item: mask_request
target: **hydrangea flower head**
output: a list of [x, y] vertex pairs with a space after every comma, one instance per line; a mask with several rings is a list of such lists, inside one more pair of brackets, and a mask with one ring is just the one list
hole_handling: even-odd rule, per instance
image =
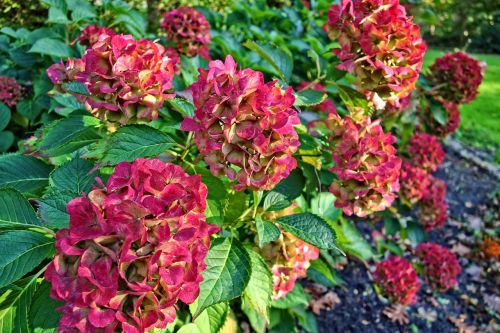
[[461, 272], [461, 268], [457, 258], [449, 249], [438, 244], [429, 242], [419, 244], [416, 250], [416, 254], [423, 266], [423, 273], [431, 288], [440, 292], [443, 292], [453, 287], [458, 283], [457, 278]]
[[426, 46], [421, 37], [419, 28], [406, 13], [405, 8], [399, 4], [399, 0], [342, 0], [340, 5], [332, 5], [328, 14], [328, 22], [324, 27], [331, 38], [339, 42], [340, 48], [334, 50], [335, 55], [343, 62], [336, 68], [349, 72], [357, 77], [359, 87], [375, 105], [379, 109], [384, 109], [386, 102], [397, 107], [402, 99], [408, 96], [415, 87], [423, 62], [423, 57], [426, 50]]
[[22, 89], [21, 85], [19, 85], [15, 79], [10, 77], [0, 76], [0, 102], [2, 102], [8, 106], [11, 107], [15, 106], [20, 100], [22, 96]]
[[449, 53], [435, 60], [434, 64], [430, 66], [430, 74], [427, 76], [430, 82], [437, 90], [437, 94], [445, 100], [459, 105], [472, 102], [476, 97], [478, 93], [478, 89], [483, 79], [484, 64], [469, 56], [463, 52], [458, 52], [454, 53]]
[[408, 151], [411, 156], [412, 163], [427, 171], [436, 171], [439, 165], [443, 163], [445, 155], [443, 148], [442, 148], [438, 138], [432, 135], [425, 133], [415, 133], [410, 139], [408, 143]]
[[232, 180], [237, 180], [236, 190], [242, 190], [246, 188], [270, 190], [281, 180], [287, 177], [297, 164], [292, 155], [298, 150], [299, 144], [298, 136], [293, 126], [300, 123], [296, 111], [292, 108], [294, 101], [291, 86], [284, 91], [278, 86], [276, 81], [265, 83], [262, 73], [249, 69], [238, 70], [236, 64], [231, 56], [227, 56], [224, 62], [218, 60], [209, 62], [208, 70], [200, 69], [199, 79], [191, 87], [195, 109], [194, 117], [184, 119], [180, 129], [194, 132], [194, 137], [200, 153], [214, 175], [219, 176], [226, 175]]
[[82, 30], [80, 35], [78, 37], [79, 44], [89, 47], [96, 43], [98, 41], [101, 34], [105, 34], [109, 36], [113, 36], [117, 34], [112, 29], [105, 27], [100, 27], [96, 24], [92, 24], [94, 25], [89, 25]]
[[396, 197], [395, 192], [399, 192], [399, 176], [401, 165], [401, 160], [396, 154], [394, 144], [397, 139], [389, 133], [384, 133], [379, 121], [372, 122], [367, 116], [360, 122], [355, 122], [348, 116], [341, 118], [337, 115], [335, 124], [329, 123], [334, 132], [330, 139], [333, 146], [332, 151], [335, 165], [331, 170], [339, 177], [330, 185], [330, 190], [337, 198], [334, 206], [343, 209], [344, 213], [348, 215], [354, 214], [361, 217], [383, 210], [390, 206]]
[[430, 184], [430, 176], [428, 172], [417, 166], [415, 166], [405, 160], [402, 165], [400, 176], [400, 192], [401, 196], [411, 204], [415, 204], [421, 200], [426, 192], [428, 187]]
[[448, 206], [446, 202], [446, 183], [443, 181], [432, 176], [430, 176], [430, 183], [420, 202], [420, 208], [419, 219], [426, 231], [441, 227], [447, 221], [447, 212]]
[[87, 196], [78, 197], [69, 202], [67, 208], [70, 218], [69, 228], [60, 230], [56, 236], [56, 254], [45, 274], [46, 279], [52, 284], [51, 297], [66, 303], [58, 309], [64, 313], [59, 324], [59, 332], [108, 332], [143, 333], [155, 328], [164, 328], [176, 318], [176, 302], [192, 303], [198, 296], [202, 273], [206, 266], [204, 260], [210, 245], [210, 237], [219, 227], [205, 223], [207, 187], [201, 182], [199, 175], [189, 176], [178, 166], [155, 159], [151, 160], [138, 159], [131, 163], [124, 162], [117, 165], [105, 188], [92, 190]]
[[193, 8], [188, 6], [183, 6], [164, 13], [163, 18], [161, 22], [161, 26], [167, 34], [167, 42], [172, 42], [179, 53], [189, 56], [194, 56], [198, 54], [205, 58], [209, 59], [209, 51], [208, 47], [211, 41], [210, 26], [204, 15], [200, 12]]
[[405, 305], [413, 305], [416, 301], [416, 295], [420, 286], [416, 271], [408, 260], [398, 256], [393, 256], [376, 264], [376, 269], [374, 273], [374, 281], [380, 288], [383, 294], [390, 302]]

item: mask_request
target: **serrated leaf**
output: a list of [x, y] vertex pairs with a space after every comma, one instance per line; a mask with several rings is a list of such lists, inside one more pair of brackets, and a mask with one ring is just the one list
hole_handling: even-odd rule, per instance
[[77, 157], [62, 165], [53, 171], [50, 176], [50, 184], [58, 190], [56, 191], [62, 191], [74, 193], [78, 197], [83, 192], [89, 192], [92, 188], [97, 173], [96, 170], [92, 171], [94, 167], [92, 163], [79, 157]]
[[336, 197], [330, 192], [321, 192], [316, 195], [311, 201], [311, 212], [323, 218], [328, 221], [336, 221], [342, 213], [341, 209], [335, 207], [334, 204]]
[[51, 23], [60, 24], [67, 24], [69, 21], [65, 13], [60, 9], [55, 7], [51, 7], [50, 9], [49, 7], [49, 13], [47, 22]]
[[226, 200], [227, 194], [227, 189], [225, 185], [221, 179], [212, 175], [212, 173], [207, 169], [200, 167], [196, 167], [196, 173], [201, 175], [202, 181], [207, 187], [208, 191], [207, 199], [211, 200], [222, 201]]
[[351, 255], [357, 257], [367, 260], [371, 259], [373, 256], [373, 250], [369, 244], [361, 235], [353, 223], [345, 219], [338, 219], [337, 222], [331, 223], [331, 226], [335, 229], [338, 240], [338, 245], [342, 250]]
[[55, 309], [63, 305], [63, 303], [53, 299], [49, 296], [51, 287], [49, 283], [44, 280], [40, 285], [33, 297], [33, 300], [29, 310], [30, 325], [32, 333], [56, 333], [59, 320], [62, 314], [62, 313]]
[[10, 228], [27, 227], [40, 225], [40, 223], [33, 208], [27, 200], [18, 191], [11, 189], [0, 189], [0, 228]]
[[0, 155], [0, 188], [13, 188], [24, 194], [32, 196], [36, 196], [47, 186], [51, 167], [45, 163], [31, 156], [12, 154], [7, 154], [3, 155]]
[[248, 48], [255, 52], [264, 60], [270, 64], [276, 73], [281, 79], [285, 81], [289, 81], [291, 77], [293, 69], [293, 59], [290, 55], [279, 48], [275, 46], [264, 44], [257, 43], [252, 41], [246, 41], [243, 45]]
[[306, 180], [301, 170], [299, 169], [294, 169], [289, 176], [278, 183], [272, 191], [280, 193], [286, 196], [290, 201], [300, 196], [305, 185]]
[[251, 273], [249, 281], [243, 293], [243, 298], [247, 304], [250, 306], [261, 316], [268, 322], [269, 320], [269, 308], [273, 292], [273, 276], [266, 263], [261, 256], [250, 248], [246, 247], [247, 251], [249, 255], [251, 263]]
[[69, 92], [74, 94], [87, 96], [91, 96], [84, 83], [76, 81], [72, 81], [72, 82], [63, 83], [63, 87], [65, 91]]
[[271, 304], [273, 308], [284, 309], [292, 308], [298, 306], [307, 306], [311, 297], [305, 292], [303, 288], [299, 283], [295, 283], [294, 289], [283, 297], [275, 300], [273, 300]]
[[354, 108], [361, 108], [368, 112], [370, 108], [369, 104], [365, 96], [359, 92], [347, 86], [341, 85], [337, 85], [337, 86], [339, 92], [339, 96], [349, 109]]
[[315, 90], [302, 90], [304, 91], [297, 92], [295, 96], [295, 101], [294, 106], [298, 107], [303, 106], [313, 106], [322, 103], [327, 97], [327, 95], [319, 91]]
[[224, 222], [230, 224], [234, 223], [235, 220], [246, 210], [247, 206], [247, 194], [242, 191], [240, 192], [236, 192], [228, 196], [227, 205], [224, 209], [223, 216], [224, 214]]
[[100, 125], [100, 121], [95, 117], [83, 115], [74, 115], [63, 119], [55, 121], [44, 128], [41, 142], [40, 143], [40, 150], [50, 156], [59, 156], [73, 152], [78, 149], [97, 141], [100, 137], [96, 127]]
[[33, 276], [14, 283], [16, 288], [8, 289], [0, 296], [0, 332], [17, 333], [30, 333], [28, 314], [28, 310], [37, 287], [37, 276]]
[[292, 201], [288, 199], [289, 198], [285, 195], [277, 192], [271, 191], [265, 196], [264, 201], [263, 207], [265, 211], [278, 211], [284, 209], [288, 207], [292, 204]]
[[185, 117], [191, 117], [194, 115], [194, 111], [195, 107], [192, 103], [185, 99], [176, 97], [177, 98], [167, 99], [168, 103], [177, 111], [182, 115]]
[[228, 303], [219, 303], [211, 306], [206, 309], [194, 320], [194, 324], [199, 328], [200, 333], [218, 333], [222, 328], [225, 324], [229, 309]]
[[104, 156], [103, 162], [112, 164], [116, 164], [123, 161], [132, 161], [140, 157], [147, 157], [156, 156], [164, 152], [175, 144], [174, 140], [168, 135], [151, 127], [144, 125], [129, 125], [121, 128], [111, 136], [109, 144]]
[[72, 50], [67, 44], [60, 40], [51, 38], [43, 38], [38, 40], [37, 40], [28, 52], [29, 53], [37, 53], [51, 56], [64, 58], [71, 57], [73, 54]]
[[4, 103], [0, 102], [0, 131], [4, 130], [7, 126], [9, 124], [11, 117], [11, 112], [9, 108]]
[[318, 216], [310, 213], [302, 213], [298, 214], [290, 215], [278, 218], [277, 221], [284, 229], [306, 242], [323, 249], [331, 249], [336, 248], [335, 239], [336, 239], [334, 230], [331, 228], [327, 222]]
[[256, 227], [258, 235], [259, 243], [259, 247], [263, 247], [266, 243], [278, 240], [281, 234], [279, 228], [273, 223], [269, 221], [262, 220], [261, 216], [257, 215], [256, 218]]
[[75, 197], [74, 193], [54, 190], [48, 192], [38, 201], [39, 207], [38, 211], [42, 220], [49, 226], [55, 228], [63, 228], [68, 227], [69, 223], [69, 215], [67, 212], [66, 207], [67, 203]]
[[207, 267], [203, 274], [204, 279], [200, 286], [200, 294], [198, 300], [198, 306], [194, 316], [198, 316], [203, 310], [214, 304], [231, 300], [239, 296], [241, 296], [249, 280], [251, 272], [251, 267], [250, 258], [246, 250], [240, 244], [237, 240], [230, 238], [219, 238], [214, 241], [205, 259]]
[[54, 239], [33, 231], [23, 230], [16, 230], [7, 232], [0, 234], [0, 288], [4, 287], [20, 278], [31, 271], [47, 257], [53, 248]]

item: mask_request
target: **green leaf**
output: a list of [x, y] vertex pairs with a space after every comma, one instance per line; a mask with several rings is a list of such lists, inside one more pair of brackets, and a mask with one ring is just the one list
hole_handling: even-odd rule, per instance
[[250, 278], [251, 270], [250, 258], [247, 252], [237, 240], [230, 238], [219, 238], [214, 241], [205, 260], [207, 267], [203, 274], [204, 279], [200, 286], [200, 294], [198, 300], [198, 306], [194, 316], [198, 316], [203, 310], [214, 304], [231, 300], [239, 296], [241, 296]]
[[296, 323], [294, 317], [290, 313], [290, 311], [282, 309], [272, 309], [271, 314], [270, 323], [268, 333], [297, 333], [298, 331]]
[[425, 241], [426, 239], [426, 235], [422, 225], [414, 221], [408, 221], [406, 230], [408, 239], [410, 240], [413, 245], [417, 245]]
[[79, 196], [83, 192], [89, 192], [92, 188], [97, 172], [92, 170], [94, 167], [92, 163], [79, 157], [77, 157], [62, 165], [53, 171], [50, 176], [50, 184], [58, 190], [56, 191], [61, 191], [73, 193], [75, 196]]
[[253, 308], [248, 302], [247, 298], [242, 298], [241, 303], [241, 310], [244, 312], [248, 319], [253, 330], [258, 333], [264, 333], [266, 332], [266, 328], [268, 325], [268, 321]]
[[243, 293], [243, 298], [247, 305], [251, 307], [261, 316], [268, 322], [269, 320], [269, 309], [273, 292], [273, 278], [272, 274], [263, 258], [249, 247], [246, 247], [247, 251], [249, 255], [251, 263], [251, 273], [249, 281]]
[[68, 227], [69, 223], [69, 214], [67, 213], [66, 206], [69, 201], [76, 197], [73, 192], [69, 192], [59, 191], [54, 189], [49, 191], [38, 201], [39, 205], [39, 213], [41, 218], [48, 226], [56, 228], [63, 228]]
[[55, 7], [51, 7], [50, 9], [49, 7], [49, 13], [47, 22], [51, 23], [60, 24], [67, 24], [69, 21], [65, 13], [60, 9]]
[[349, 254], [362, 259], [367, 260], [373, 258], [373, 250], [369, 244], [361, 235], [353, 223], [345, 219], [339, 219], [338, 221], [331, 224], [335, 231], [338, 238], [338, 244], [340, 248]]
[[342, 213], [341, 209], [334, 207], [335, 197], [332, 193], [328, 192], [322, 192], [317, 194], [311, 201], [311, 212], [323, 218], [328, 221], [336, 221]]
[[35, 42], [34, 44], [28, 52], [29, 53], [37, 53], [56, 57], [67, 58], [72, 56], [73, 54], [72, 50], [67, 44], [60, 40], [51, 38], [42, 38]]
[[328, 287], [334, 287], [338, 282], [331, 269], [322, 259], [318, 259], [310, 262], [311, 265], [307, 272], [307, 274], [311, 279]]
[[297, 92], [295, 96], [296, 97], [295, 101], [294, 106], [298, 107], [303, 106], [313, 106], [322, 103], [327, 97], [327, 95], [319, 91], [315, 90], [302, 90], [304, 91]]
[[262, 220], [261, 216], [257, 214], [256, 219], [256, 227], [258, 235], [259, 243], [259, 247], [263, 247], [265, 243], [278, 240], [281, 234], [279, 229], [273, 222]]
[[28, 227], [41, 225], [33, 208], [27, 200], [18, 191], [11, 189], [0, 189], [0, 228], [7, 228]]
[[448, 116], [446, 108], [440, 103], [438, 102], [434, 102], [436, 103], [430, 103], [430, 106], [433, 118], [441, 125], [445, 126], [448, 122]]
[[175, 144], [172, 138], [168, 135], [151, 127], [144, 125], [129, 125], [121, 128], [111, 136], [109, 144], [104, 156], [103, 162], [112, 164], [116, 164], [123, 161], [132, 161], [140, 157], [147, 157], [156, 156], [164, 152]]
[[63, 119], [55, 121], [44, 128], [41, 142], [40, 143], [40, 150], [50, 156], [58, 156], [73, 152], [78, 149], [97, 141], [100, 137], [96, 127], [100, 125], [100, 121], [95, 117], [83, 115], [74, 115]]
[[51, 167], [39, 160], [31, 156], [12, 154], [6, 154], [4, 155], [0, 155], [0, 188], [13, 188], [24, 194], [36, 196], [47, 186]]
[[11, 117], [11, 112], [9, 108], [4, 103], [0, 102], [0, 131], [4, 130], [7, 126], [9, 124]]
[[194, 320], [194, 324], [198, 327], [200, 333], [217, 333], [221, 330], [224, 325], [229, 311], [229, 307], [227, 303], [219, 303], [211, 306], [206, 309]]
[[21, 280], [15, 283], [15, 288], [7, 289], [0, 297], [0, 332], [17, 333], [30, 333], [28, 313], [32, 299], [37, 287], [37, 275]]
[[279, 182], [276, 186], [272, 191], [275, 192], [280, 193], [286, 196], [290, 201], [300, 196], [305, 185], [306, 180], [301, 170], [297, 168], [292, 171], [288, 177]]
[[193, 104], [187, 100], [182, 98], [181, 98], [176, 97], [171, 99], [167, 99], [168, 103], [177, 111], [182, 115], [185, 117], [192, 117], [194, 114], [194, 110], [195, 108]]
[[44, 280], [39, 287], [33, 297], [33, 301], [31, 305], [29, 315], [31, 331], [33, 333], [56, 333], [59, 320], [62, 314], [62, 313], [55, 309], [63, 305], [63, 303], [53, 299], [49, 296], [51, 287], [49, 283]]
[[31, 271], [43, 261], [51, 252], [54, 246], [54, 239], [32, 231], [24, 230], [8, 231], [0, 235], [0, 288], [4, 287], [20, 278]]
[[369, 104], [365, 96], [359, 92], [347, 86], [341, 85], [337, 86], [339, 92], [339, 96], [349, 109], [354, 108], [361, 108], [366, 111], [370, 110]]
[[197, 325], [193, 323], [189, 323], [182, 326], [177, 332], [178, 333], [202, 333], [199, 329]]
[[248, 48], [257, 53], [260, 57], [271, 65], [275, 72], [281, 79], [285, 81], [289, 81], [291, 77], [293, 69], [293, 58], [289, 54], [285, 52], [281, 49], [274, 46], [265, 44], [261, 44], [251, 41], [246, 41], [243, 45]]
[[311, 297], [305, 292], [303, 288], [299, 283], [295, 283], [294, 289], [283, 297], [272, 301], [272, 308], [285, 309], [292, 308], [298, 306], [307, 306]]
[[78, 95], [91, 96], [91, 95], [88, 91], [84, 83], [76, 81], [72, 81], [72, 82], [63, 83], [63, 86], [64, 90], [70, 93], [76, 94]]
[[335, 240], [336, 238], [334, 230], [329, 225], [326, 221], [316, 215], [309, 213], [302, 213], [280, 217], [276, 221], [286, 230], [304, 241], [320, 248], [329, 249], [336, 248]]
[[6, 152], [12, 145], [14, 142], [15, 138], [13, 133], [9, 131], [4, 131], [0, 132], [0, 153], [2, 152]]
[[201, 175], [202, 181], [208, 188], [208, 192], [207, 199], [212, 200], [220, 201], [224, 201], [227, 197], [227, 189], [226, 187], [220, 178], [213, 176], [209, 170], [205, 168], [201, 167], [196, 167], [196, 173]]
[[242, 213], [246, 210], [248, 204], [247, 201], [247, 194], [241, 190], [240, 192], [236, 192], [228, 196], [227, 205], [225, 206], [223, 215], [224, 217], [224, 222], [228, 224], [233, 224], [236, 219], [240, 217]]

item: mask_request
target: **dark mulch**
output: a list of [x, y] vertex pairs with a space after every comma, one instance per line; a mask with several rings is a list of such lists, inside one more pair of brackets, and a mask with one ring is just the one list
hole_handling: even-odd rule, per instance
[[[500, 264], [482, 259], [477, 248], [479, 236], [486, 230], [493, 232], [499, 228], [500, 218], [500, 210], [499, 201], [500, 185], [497, 179], [487, 172], [463, 159], [453, 151], [448, 151], [445, 162], [435, 175], [448, 183], [449, 220], [445, 227], [430, 233], [429, 240], [449, 247], [462, 248], [465, 254], [459, 255], [462, 271], [457, 287], [434, 297], [424, 282], [419, 294], [417, 303], [408, 310], [409, 325], [401, 325], [394, 323], [382, 313], [388, 305], [374, 291], [371, 279], [365, 266], [351, 260], [339, 274], [346, 283], [341, 286], [333, 289], [341, 300], [330, 312], [323, 310], [318, 318], [319, 332], [326, 332], [445, 332], [458, 332], [457, 327], [448, 318], [465, 315], [465, 326], [474, 326], [477, 332], [500, 332], [499, 322], [500, 314], [492, 308], [496, 306], [498, 312], [500, 304], [493, 305], [484, 298], [494, 295], [500, 296]], [[371, 228], [360, 223], [359, 228], [368, 240]]]

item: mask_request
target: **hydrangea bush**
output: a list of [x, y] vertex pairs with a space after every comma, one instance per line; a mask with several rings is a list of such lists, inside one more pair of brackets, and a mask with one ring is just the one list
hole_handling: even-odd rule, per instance
[[[459, 104], [473, 99], [482, 75], [469, 59], [437, 61], [429, 73], [420, 74], [425, 47], [418, 27], [397, 0], [343, 0], [324, 13], [315, 5], [277, 8], [248, 3], [233, 15], [184, 6], [147, 14], [130, 8], [123, 2], [50, 1], [47, 26], [33, 31], [1, 29], [0, 76], [0, 151], [9, 153], [0, 155], [0, 246], [4, 260], [0, 267], [0, 332], [122, 332], [133, 333], [216, 332], [240, 325], [258, 333], [288, 330], [296, 324], [309, 333], [316, 333], [315, 318], [308, 310], [309, 297], [301, 280], [332, 286], [340, 285], [344, 263], [356, 258], [372, 269], [375, 291], [391, 302], [406, 306], [414, 305], [420, 284], [416, 273], [422, 268], [425, 283], [438, 292], [454, 286], [460, 269], [457, 259], [441, 246], [423, 242], [426, 233], [444, 225], [447, 219], [446, 184], [433, 175], [446, 158], [439, 139], [456, 131], [460, 118]], [[357, 228], [360, 221], [382, 221], [372, 224], [374, 243], [366, 240]]]

